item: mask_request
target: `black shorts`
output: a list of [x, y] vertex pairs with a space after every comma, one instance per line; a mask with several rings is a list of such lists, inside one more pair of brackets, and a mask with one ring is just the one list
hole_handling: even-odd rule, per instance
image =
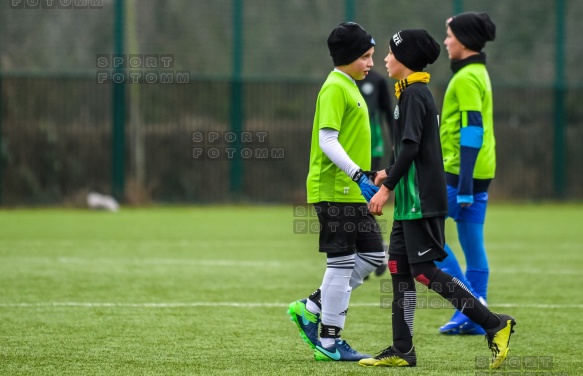
[[370, 213], [366, 204], [358, 204], [327, 202], [321, 202], [314, 205], [319, 221], [320, 226], [319, 241], [319, 251], [329, 253], [346, 253], [348, 254], [358, 252], [383, 252], [382, 238], [379, 226], [371, 213]]
[[389, 254], [406, 255], [410, 264], [436, 260], [441, 261], [448, 255], [444, 249], [445, 239], [444, 231], [445, 223], [445, 217], [431, 217], [422, 219], [410, 220], [394, 221], [390, 237]]

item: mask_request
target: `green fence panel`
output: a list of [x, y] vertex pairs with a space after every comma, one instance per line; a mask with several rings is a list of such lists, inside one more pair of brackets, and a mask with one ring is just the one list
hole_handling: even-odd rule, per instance
[[[26, 2], [8, 2], [0, 12], [0, 195], [1, 205], [80, 204], [89, 190], [112, 194], [130, 204], [153, 202], [192, 203], [231, 202], [304, 202], [311, 130], [318, 90], [333, 66], [325, 43], [331, 29], [348, 18], [362, 24], [375, 38], [374, 68], [383, 73], [389, 37], [402, 28], [425, 28], [441, 43], [445, 37], [445, 19], [461, 11], [487, 11], [497, 25], [497, 39], [485, 48], [493, 86], [498, 165], [497, 176], [492, 185], [491, 197], [502, 200], [583, 199], [583, 148], [583, 71], [579, 68], [583, 55], [579, 27], [583, 3], [572, 0], [511, 0], [492, 2], [480, 0], [420, 1], [350, 0], [289, 1], [231, 0], [206, 1], [198, 0], [138, 0], [128, 9], [119, 1], [93, 1], [94, 7], [83, 9], [29, 9]], [[451, 72], [444, 47], [440, 58], [430, 68], [432, 90], [440, 107]], [[124, 58], [124, 67], [111, 64], [118, 55]], [[111, 78], [116, 72], [124, 79], [118, 83]]]

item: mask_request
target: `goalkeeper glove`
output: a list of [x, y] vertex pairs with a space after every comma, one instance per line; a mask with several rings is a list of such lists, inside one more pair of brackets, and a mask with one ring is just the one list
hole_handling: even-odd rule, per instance
[[371, 180], [371, 175], [373, 178], [376, 173], [375, 171], [364, 171], [361, 169], [353, 176], [352, 180], [356, 182], [360, 189], [362, 194], [368, 203], [379, 189], [377, 186], [375, 186]]

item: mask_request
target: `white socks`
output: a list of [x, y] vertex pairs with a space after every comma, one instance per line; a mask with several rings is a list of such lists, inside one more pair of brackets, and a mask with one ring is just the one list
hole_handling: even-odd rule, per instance
[[357, 253], [355, 259], [355, 266], [352, 273], [350, 281], [350, 287], [354, 289], [363, 284], [364, 278], [377, 269], [385, 260], [385, 252], [377, 252], [375, 253]]
[[[343, 330], [345, 322], [351, 293], [353, 289], [361, 285], [365, 277], [375, 270], [385, 259], [385, 252], [377, 252], [375, 253], [359, 253], [347, 256], [337, 257], [328, 257], [327, 262], [327, 266], [320, 289], [321, 291], [321, 310], [314, 302], [309, 299], [307, 300], [306, 307], [309, 311], [316, 314], [321, 312], [321, 324], [328, 326], [334, 326]], [[334, 344], [336, 338], [329, 338], [321, 337], [320, 341], [323, 347], [328, 348]]]
[[350, 281], [355, 264], [355, 255], [338, 257], [328, 257], [327, 262], [328, 267], [325, 272], [321, 288], [322, 320], [322, 324], [330, 326], [335, 326], [341, 329], [344, 327], [345, 320], [351, 292]]

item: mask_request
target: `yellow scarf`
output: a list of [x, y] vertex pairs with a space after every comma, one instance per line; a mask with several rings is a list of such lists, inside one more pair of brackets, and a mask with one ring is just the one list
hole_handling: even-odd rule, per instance
[[430, 81], [430, 74], [426, 72], [414, 72], [404, 79], [399, 81], [395, 84], [395, 93], [397, 98], [399, 98], [401, 94], [410, 84], [418, 82], [427, 83]]

